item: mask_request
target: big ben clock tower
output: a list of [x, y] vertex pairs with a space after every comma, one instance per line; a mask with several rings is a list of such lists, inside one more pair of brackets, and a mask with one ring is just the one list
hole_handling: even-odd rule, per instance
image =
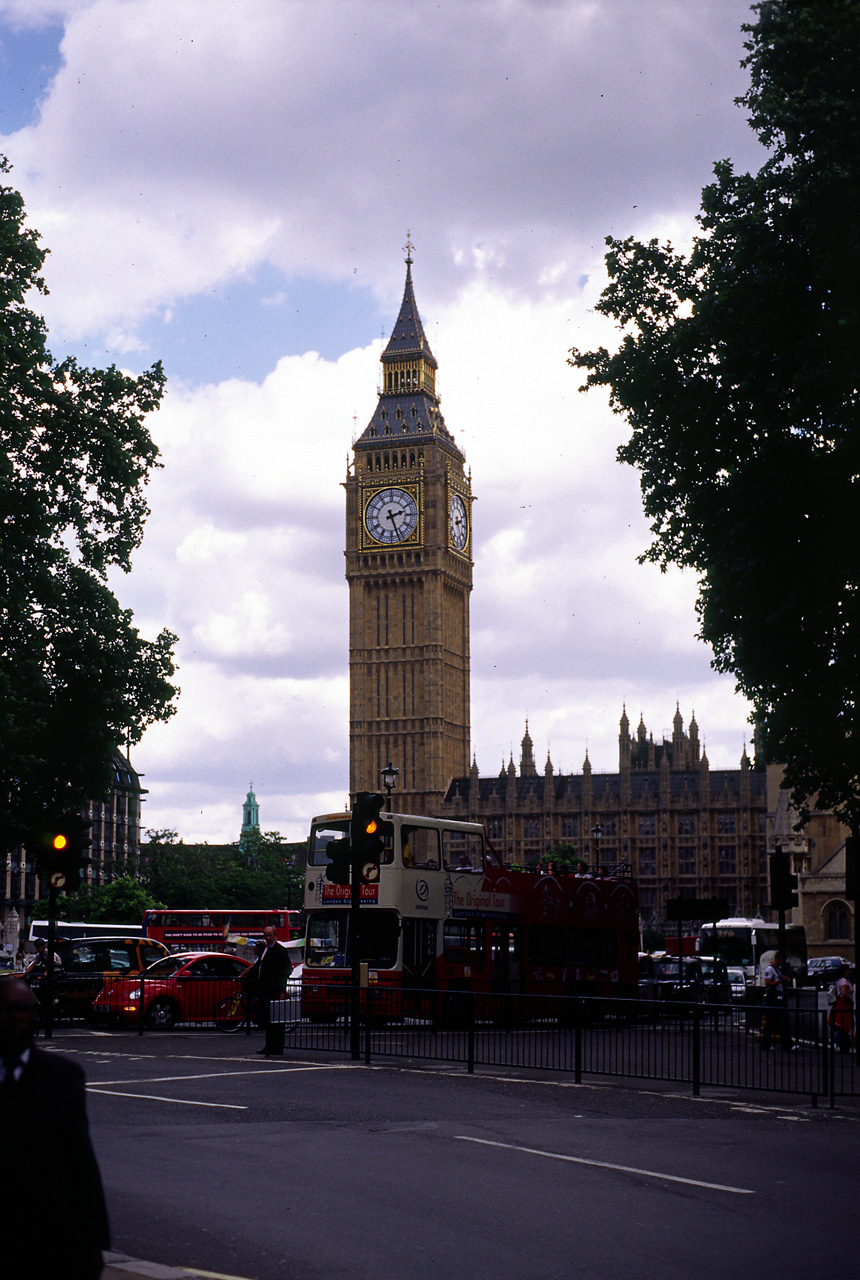
[[381, 385], [375, 413], [354, 446], [354, 460], [346, 481], [346, 573], [350, 594], [350, 793], [379, 790], [381, 769], [390, 761], [400, 770], [394, 807], [403, 812], [437, 814], [450, 779], [468, 773], [470, 732], [469, 596], [472, 584], [471, 489], [462, 454], [445, 426], [436, 389], [437, 364], [424, 333], [413, 293], [411, 243], [407, 241], [406, 282], [399, 315], [381, 359]]

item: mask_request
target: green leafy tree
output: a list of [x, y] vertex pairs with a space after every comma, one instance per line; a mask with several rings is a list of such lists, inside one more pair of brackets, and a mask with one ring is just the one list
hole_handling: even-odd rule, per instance
[[172, 908], [224, 908], [249, 909], [287, 906], [297, 908], [302, 906], [304, 845], [285, 843], [278, 833], [252, 832], [237, 844], [228, 846], [186, 845], [172, 831], [148, 832], [149, 840], [141, 845], [140, 879], [150, 892]]
[[860, 0], [774, 0], [754, 6], [757, 22], [746, 26], [750, 89], [740, 102], [769, 155], [757, 174], [735, 173], [729, 160], [715, 164], [715, 181], [703, 191], [699, 232], [688, 255], [655, 241], [607, 240], [609, 282], [597, 309], [617, 322], [623, 335], [616, 351], [571, 352], [571, 364], [589, 371], [585, 387], [608, 387], [613, 410], [625, 416], [633, 432], [618, 457], [637, 468], [654, 540], [643, 559], [693, 569], [701, 575], [697, 607], [702, 637], [713, 646], [715, 668], [735, 674], [738, 689], [748, 698], [768, 758], [784, 763], [794, 802], [802, 814], [812, 796], [856, 827], [860, 821], [860, 763], [857, 698], [860, 627], [855, 519], [860, 493], [860, 192]]
[[60, 911], [64, 919], [98, 923], [135, 924], [140, 926], [145, 910], [164, 906], [146, 888], [131, 876], [123, 875], [108, 884], [60, 900]]
[[562, 842], [549, 849], [543, 861], [553, 861], [559, 869], [566, 872], [576, 872], [579, 868], [587, 865], [586, 860], [575, 846], [568, 842]]
[[[87, 799], [104, 797], [110, 789], [112, 754], [117, 745], [138, 742], [147, 724], [170, 717], [177, 690], [172, 685], [174, 636], [164, 630], [152, 643], [143, 639], [108, 588], [105, 576], [113, 566], [129, 571], [131, 551], [139, 544], [147, 511], [142, 490], [158, 455], [143, 419], [160, 405], [165, 379], [159, 364], [135, 379], [113, 367], [104, 371], [82, 368], [72, 357], [56, 364], [47, 349], [45, 322], [26, 305], [27, 293], [47, 293], [41, 273], [45, 255], [36, 232], [26, 227], [23, 199], [12, 187], [0, 185], [0, 630], [0, 846], [6, 850], [36, 830], [43, 809], [78, 809]], [[0, 156], [0, 175], [10, 172], [7, 161]]]

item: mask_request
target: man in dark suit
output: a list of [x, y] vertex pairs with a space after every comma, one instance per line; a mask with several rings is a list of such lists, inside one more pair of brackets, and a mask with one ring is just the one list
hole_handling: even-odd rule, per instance
[[258, 1000], [260, 1007], [260, 1023], [266, 1030], [265, 1044], [258, 1052], [269, 1056], [282, 1054], [284, 1043], [284, 1024], [272, 1024], [269, 1011], [269, 1002], [278, 998], [284, 991], [286, 983], [292, 971], [292, 966], [287, 949], [277, 941], [276, 932], [274, 926], [265, 926], [264, 931], [264, 948], [244, 981], [247, 992]]
[[4, 1194], [0, 1209], [3, 1220], [2, 1273], [11, 1280], [41, 1276], [61, 1277], [65, 1280], [96, 1280], [102, 1270], [102, 1250], [109, 1247], [109, 1228], [100, 1174], [90, 1139], [85, 1104], [85, 1076], [80, 1066], [56, 1052], [45, 1052], [35, 1045], [40, 1005], [29, 985], [16, 978], [1, 978], [0, 983], [0, 1133], [16, 1192]]

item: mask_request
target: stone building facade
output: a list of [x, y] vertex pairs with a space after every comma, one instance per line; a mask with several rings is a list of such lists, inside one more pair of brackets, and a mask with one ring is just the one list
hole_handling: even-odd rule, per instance
[[768, 845], [771, 852], [778, 846], [791, 857], [793, 870], [798, 876], [799, 905], [787, 917], [791, 922], [805, 925], [809, 957], [838, 955], [854, 963], [856, 955], [856, 905], [846, 897], [846, 861], [845, 844], [851, 831], [831, 813], [812, 806], [809, 820], [798, 829], [798, 816], [790, 802], [789, 793], [781, 788], [784, 773], [780, 766], [769, 765], [767, 771], [770, 821]]
[[768, 902], [767, 825], [768, 802], [765, 772], [754, 768], [745, 751], [736, 770], [712, 770], [701, 746], [694, 716], [686, 733], [679, 708], [675, 711], [672, 740], [655, 743], [641, 720], [633, 736], [625, 710], [620, 720], [618, 773], [593, 773], [587, 754], [580, 774], [556, 774], [549, 756], [541, 772], [535, 764], [533, 743], [527, 726], [522, 740], [519, 770], [511, 759], [498, 776], [482, 778], [474, 761], [469, 774], [452, 780], [443, 807], [447, 816], [485, 823], [492, 842], [507, 864], [531, 866], [545, 859], [556, 846], [567, 845], [591, 867], [626, 863], [639, 882], [643, 920], [659, 928], [665, 923], [667, 899], [677, 897], [726, 897], [731, 914], [753, 915]]

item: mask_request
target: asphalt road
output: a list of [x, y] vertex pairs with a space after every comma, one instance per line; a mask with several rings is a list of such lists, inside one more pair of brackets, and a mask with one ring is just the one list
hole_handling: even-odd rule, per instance
[[109, 1202], [116, 1250], [162, 1263], [261, 1280], [624, 1280], [855, 1279], [860, 1108], [811, 1109], [807, 1101], [728, 1091], [694, 1098], [684, 1089], [605, 1080], [576, 1086], [567, 1076], [484, 1069], [471, 1078], [462, 1069], [404, 1062], [370, 1067], [320, 1055], [258, 1058], [259, 1039], [205, 1035], [131, 1036], [69, 1030], [53, 1042], [83, 1063], [90, 1081], [89, 1111]]

